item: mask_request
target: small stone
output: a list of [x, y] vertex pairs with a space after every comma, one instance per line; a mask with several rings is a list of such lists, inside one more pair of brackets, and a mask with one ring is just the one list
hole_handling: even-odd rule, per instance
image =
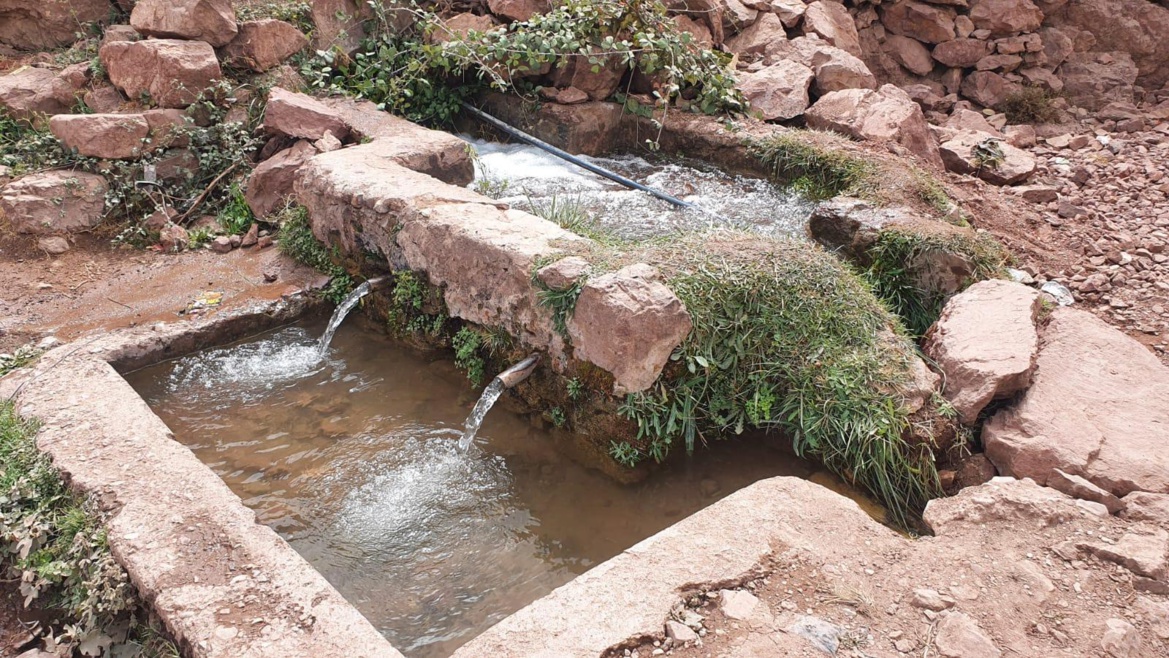
[[1001, 658], [1002, 653], [971, 617], [962, 612], [952, 612], [939, 623], [934, 643], [943, 658]]
[[949, 597], [945, 597], [935, 590], [931, 589], [923, 588], [915, 590], [910, 602], [914, 607], [936, 611], [948, 609], [954, 605], [954, 600]]
[[211, 249], [217, 253], [229, 253], [233, 248], [231, 239], [227, 236], [219, 236], [211, 241]]
[[257, 223], [252, 223], [249, 229], [242, 239], [240, 245], [242, 247], [251, 247], [258, 243], [258, 237], [259, 227]]
[[697, 633], [687, 625], [673, 620], [665, 622], [665, 633], [668, 638], [678, 643], [692, 642], [698, 639]]
[[1106, 621], [1106, 630], [1100, 642], [1102, 648], [1111, 658], [1136, 658], [1147, 654], [1142, 653], [1142, 641], [1136, 628], [1130, 623], [1121, 619], [1112, 618]]
[[749, 617], [758, 603], [758, 599], [752, 594], [744, 590], [720, 590], [721, 608], [724, 615], [731, 619], [740, 620], [744, 620]]
[[42, 250], [51, 255], [59, 255], [68, 251], [70, 246], [66, 238], [59, 236], [48, 236], [38, 239], [38, 247]]
[[274, 238], [270, 235], [267, 235], [258, 237], [257, 246], [258, 249], [263, 249], [272, 246], [274, 243]]

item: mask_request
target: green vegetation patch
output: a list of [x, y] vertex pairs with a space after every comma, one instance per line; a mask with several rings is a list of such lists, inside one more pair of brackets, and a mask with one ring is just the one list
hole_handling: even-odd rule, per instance
[[776, 180], [791, 185], [794, 189], [813, 200], [821, 200], [844, 194], [852, 196], [867, 196], [867, 192], [875, 185], [878, 169], [873, 162], [842, 151], [818, 145], [805, 138], [797, 130], [787, 133], [779, 133], [752, 142], [749, 147], [751, 153], [765, 165]]
[[300, 206], [291, 206], [277, 215], [276, 221], [279, 225], [279, 249], [294, 260], [302, 264], [313, 268], [330, 277], [330, 281], [323, 295], [335, 304], [341, 303], [353, 288], [353, 280], [341, 265], [337, 264], [334, 253], [316, 238], [312, 231], [307, 209]]
[[[978, 281], [1003, 276], [1008, 254], [991, 236], [977, 234], [960, 234], [945, 232], [907, 232], [890, 229], [881, 232], [876, 242], [867, 252], [870, 262], [862, 273], [870, 283], [875, 294], [886, 303], [891, 310], [899, 316], [910, 334], [917, 337], [922, 336], [937, 319], [950, 296]], [[922, 264], [930, 261], [930, 252], [951, 254], [965, 261], [972, 273], [960, 286], [959, 290], [943, 290], [934, 285]]]
[[0, 402], [0, 567], [18, 583], [26, 605], [34, 602], [43, 609], [60, 612], [60, 632], [53, 631], [57, 642], [69, 647], [110, 645], [103, 655], [147, 656], [178, 656], [178, 650], [146, 619], [125, 570], [113, 559], [100, 523], [96, 504], [68, 489], [48, 458], [35, 446], [36, 424], [18, 417], [10, 401]]
[[710, 438], [753, 430], [778, 430], [791, 437], [798, 455], [819, 461], [845, 479], [864, 486], [886, 506], [899, 524], [919, 513], [940, 490], [929, 441], [911, 446], [910, 416], [898, 390], [911, 379], [912, 343], [894, 330], [898, 323], [864, 281], [832, 255], [806, 242], [720, 231], [686, 236], [617, 254], [610, 252], [589, 254], [597, 271], [639, 261], [655, 264], [689, 311], [694, 327], [653, 389], [627, 396], [620, 413], [638, 424], [637, 446], [627, 441], [611, 445], [611, 456], [629, 466], [648, 458], [660, 461], [679, 443], [689, 451]]
[[1058, 122], [1061, 115], [1053, 103], [1059, 96], [1044, 88], [1036, 86], [1024, 86], [1020, 90], [1008, 95], [998, 109], [1005, 113], [1010, 124], [1041, 124]]

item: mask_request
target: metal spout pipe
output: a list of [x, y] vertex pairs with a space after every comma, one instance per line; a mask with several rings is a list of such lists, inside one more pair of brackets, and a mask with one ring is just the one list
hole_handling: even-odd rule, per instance
[[496, 379], [506, 388], [512, 388], [529, 377], [535, 369], [539, 362], [540, 358], [539, 354], [533, 354], [499, 374]]
[[383, 276], [376, 277], [367, 281], [370, 285], [370, 290], [372, 291], [379, 290], [386, 287], [392, 283], [394, 278], [393, 275], [381, 275]]

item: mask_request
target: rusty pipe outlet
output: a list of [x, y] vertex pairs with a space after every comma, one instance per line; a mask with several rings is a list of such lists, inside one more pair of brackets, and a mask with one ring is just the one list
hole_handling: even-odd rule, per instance
[[533, 354], [499, 374], [496, 379], [506, 388], [511, 388], [528, 378], [535, 369], [540, 360], [539, 354]]
[[383, 276], [376, 277], [367, 281], [370, 285], [370, 290], [373, 291], [379, 290], [386, 287], [392, 283], [394, 279], [393, 275], [381, 275]]

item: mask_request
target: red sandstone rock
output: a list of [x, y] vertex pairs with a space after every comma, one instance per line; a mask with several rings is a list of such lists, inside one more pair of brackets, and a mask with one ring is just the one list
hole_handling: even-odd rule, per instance
[[812, 33], [817, 34], [829, 43], [857, 57], [862, 55], [856, 26], [851, 16], [843, 4], [830, 0], [818, 0], [809, 4], [804, 15], [803, 27], [805, 34]]
[[875, 89], [877, 85], [876, 79], [863, 62], [856, 57], [813, 36], [814, 37], [800, 37], [780, 44], [775, 53], [765, 60], [765, 64], [772, 64], [783, 59], [793, 60], [811, 69], [815, 76], [812, 88], [815, 93], [820, 95], [845, 89]]
[[83, 101], [85, 105], [91, 112], [98, 113], [113, 113], [121, 107], [124, 101], [119, 91], [114, 86], [104, 86], [88, 91], [84, 94]]
[[752, 111], [758, 113], [764, 121], [789, 119], [803, 114], [809, 103], [808, 90], [814, 78], [814, 72], [806, 66], [789, 60], [782, 60], [755, 73], [739, 73], [737, 85], [749, 103]]
[[1169, 452], [1166, 448], [1164, 427], [1169, 426], [1169, 373], [1145, 347], [1086, 312], [1068, 308], [1056, 309], [1045, 332], [1033, 383], [1016, 406], [1000, 411], [985, 424], [982, 435], [988, 456], [1003, 473], [1046, 482], [1056, 468], [1080, 476], [1120, 497], [1137, 490], [1169, 494]]
[[537, 279], [551, 290], [562, 291], [568, 289], [589, 273], [591, 266], [583, 257], [570, 256], [556, 261], [539, 269], [537, 273]]
[[492, 14], [514, 21], [526, 21], [536, 14], [544, 13], [550, 10], [551, 6], [548, 0], [487, 0], [487, 4]]
[[139, 42], [113, 42], [100, 47], [100, 57], [112, 83], [133, 100], [148, 95], [151, 102], [161, 107], [177, 108], [189, 105], [214, 81], [223, 77], [213, 49], [206, 42], [153, 39]]
[[142, 35], [154, 37], [204, 41], [215, 47], [226, 46], [237, 35], [237, 26], [231, 0], [137, 0], [130, 17], [130, 24]]
[[961, 612], [951, 612], [939, 622], [934, 640], [935, 647], [943, 658], [999, 658], [1003, 654], [994, 643], [972, 618]]
[[102, 176], [80, 172], [48, 171], [27, 175], [0, 188], [0, 215], [5, 216], [16, 233], [43, 235], [78, 232], [92, 228], [100, 223], [104, 215], [107, 184]]
[[138, 157], [149, 148], [143, 143], [150, 131], [150, 126], [141, 114], [93, 114], [71, 115], [61, 114], [50, 118], [50, 129], [66, 148], [74, 150], [83, 156], [107, 159], [125, 159]]
[[308, 141], [298, 141], [290, 148], [280, 152], [256, 166], [249, 176], [245, 198], [254, 215], [261, 219], [283, 208], [294, 192], [294, 184], [298, 173], [302, 165], [317, 152]]
[[896, 142], [931, 166], [940, 168], [942, 163], [921, 109], [906, 93], [891, 85], [884, 85], [879, 90], [853, 89], [832, 92], [821, 97], [805, 114], [808, 125], [814, 128], [834, 130], [863, 140]]
[[785, 29], [778, 16], [769, 13], [763, 15], [753, 24], [735, 36], [727, 40], [726, 45], [731, 52], [740, 55], [769, 55], [778, 51], [787, 40]]
[[[1025, 181], [1035, 172], [1037, 165], [1035, 159], [1027, 152], [1011, 145], [995, 135], [971, 130], [964, 130], [940, 145], [939, 152], [947, 170], [962, 174], [974, 175], [995, 185], [1009, 185]], [[1000, 161], [987, 161], [980, 158], [976, 150], [981, 146], [987, 146], [995, 149], [1003, 155]]]
[[1044, 13], [1029, 0], [971, 0], [970, 17], [977, 29], [989, 30], [994, 38], [1035, 31], [1043, 23]]
[[996, 108], [1004, 102], [1007, 98], [1021, 89], [1021, 85], [1007, 81], [1002, 75], [989, 71], [975, 71], [964, 78], [961, 85], [961, 91], [962, 95], [985, 107]]
[[103, 23], [110, 17], [111, 7], [109, 0], [0, 0], [0, 42], [21, 50], [47, 50], [71, 44], [76, 41], [79, 28], [87, 23]]
[[892, 33], [912, 38], [930, 44], [941, 43], [955, 38], [954, 11], [949, 9], [917, 2], [913, 0], [902, 0], [893, 4], [881, 6], [881, 20], [886, 29]]
[[949, 300], [938, 320], [926, 336], [923, 350], [937, 365], [945, 375], [944, 395], [954, 406], [963, 424], [974, 424], [980, 411], [993, 399], [1011, 396], [1029, 386], [1038, 350], [1038, 337], [1034, 323], [1040, 308], [1039, 292], [1021, 284], [999, 280], [990, 280], [977, 283]]
[[489, 31], [498, 26], [499, 22], [489, 15], [477, 15], [465, 12], [443, 20], [429, 36], [430, 40], [435, 43], [444, 43], [448, 41], [465, 39], [471, 31], [482, 33]]
[[25, 67], [0, 76], [0, 107], [15, 118], [31, 122], [39, 115], [52, 115], [71, 112], [80, 86], [76, 86], [67, 79], [48, 69]]
[[[1083, 33], [1091, 36], [1092, 45], [1087, 48], [1082, 47], [1075, 50], [1110, 51], [1124, 52], [1130, 56], [1138, 70], [1139, 84], [1149, 89], [1162, 88], [1169, 80], [1169, 16], [1169, 6], [1143, 0], [1077, 0], [1068, 4], [1063, 10], [1048, 16], [1047, 24], [1062, 31]], [[1048, 38], [1046, 28], [1043, 32], [1046, 49]]]
[[[366, 19], [370, 18], [371, 10], [368, 5], [360, 0], [310, 0], [312, 22], [316, 29], [313, 35], [316, 50], [328, 50], [336, 46], [344, 52], [349, 53], [356, 49], [365, 35], [363, 24]], [[398, 12], [391, 6], [387, 6], [387, 10], [396, 18]]]
[[270, 91], [262, 125], [265, 132], [303, 139], [318, 140], [328, 132], [341, 141], [349, 136], [349, 128], [337, 112], [320, 101], [310, 96], [276, 87]]
[[272, 19], [240, 23], [238, 35], [224, 48], [223, 53], [226, 61], [234, 65], [246, 67], [254, 71], [263, 72], [275, 67], [308, 45], [308, 38], [294, 26], [286, 22]]
[[969, 38], [961, 38], [937, 44], [932, 51], [932, 57], [946, 66], [960, 68], [965, 68], [973, 66], [989, 53], [989, 45], [986, 41]]
[[925, 75], [931, 72], [934, 66], [934, 61], [929, 50], [915, 39], [898, 35], [890, 35], [885, 42], [885, 49], [895, 60], [909, 71], [918, 75]]
[[568, 330], [573, 342], [575, 357], [595, 364], [613, 374], [615, 394], [642, 391], [650, 387], [658, 377], [673, 351], [689, 334], [692, 324], [684, 305], [659, 279], [657, 271], [648, 265], [637, 264], [589, 280], [584, 286], [568, 324]]
[[690, 34], [695, 44], [704, 48], [711, 48], [715, 44], [710, 30], [705, 24], [697, 22], [688, 16], [679, 14], [670, 18], [680, 32], [685, 32]]
[[784, 26], [789, 27], [793, 27], [802, 19], [806, 12], [807, 6], [802, 0], [771, 0], [770, 5], [771, 11], [780, 18]]
[[1099, 109], [1113, 102], [1131, 103], [1133, 99], [1134, 84], [1138, 76], [1138, 69], [1130, 56], [1124, 52], [1103, 53], [1085, 53], [1077, 52], [1069, 55], [1057, 73], [1064, 86], [1064, 95], [1071, 104], [1091, 110]]

